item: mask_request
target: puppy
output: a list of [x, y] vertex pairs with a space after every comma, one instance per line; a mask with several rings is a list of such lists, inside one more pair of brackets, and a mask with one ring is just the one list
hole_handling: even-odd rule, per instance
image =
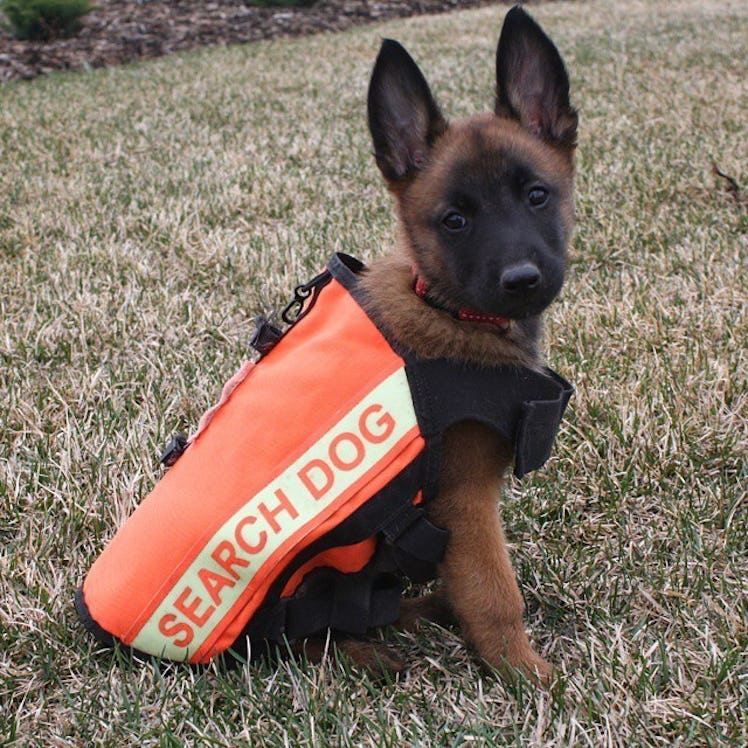
[[[573, 164], [578, 118], [569, 101], [569, 83], [564, 64], [554, 44], [519, 5], [507, 13], [496, 54], [496, 94], [494, 112], [451, 123], [445, 119], [417, 65], [399, 43], [385, 39], [373, 72], [368, 97], [368, 118], [377, 164], [396, 202], [400, 237], [392, 254], [371, 265], [364, 278], [369, 313], [400, 347], [423, 359], [445, 358], [482, 365], [510, 364], [538, 369], [542, 314], [560, 290], [564, 277], [565, 259], [573, 223]], [[404, 608], [400, 623], [411, 627], [419, 616], [457, 619], [465, 637], [483, 659], [497, 668], [516, 669], [545, 682], [552, 669], [533, 649], [523, 627], [523, 602], [510, 561], [496, 503], [503, 477], [512, 460], [512, 447], [486, 426], [466, 421], [445, 434], [438, 495], [427, 508], [433, 523], [450, 531], [450, 538], [440, 570], [443, 587], [435, 596], [411, 602]], [[467, 308], [504, 322], [457, 319], [454, 311]], [[414, 293], [414, 273], [425, 294]]]

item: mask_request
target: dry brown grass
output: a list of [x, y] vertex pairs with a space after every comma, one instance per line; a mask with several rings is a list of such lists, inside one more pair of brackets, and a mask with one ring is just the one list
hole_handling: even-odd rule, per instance
[[180, 56], [116, 70], [12, 84], [0, 89], [0, 383], [4, 406], [0, 414], [0, 743], [16, 746], [348, 745], [741, 746], [748, 743], [748, 591], [748, 355], [747, 211], [712, 171], [712, 161], [747, 190], [748, 12], [744, 1], [594, 2], [534, 7], [568, 61], [581, 118], [578, 225], [569, 285], [549, 316], [549, 360], [579, 388], [550, 465], [507, 495], [504, 510], [534, 640], [561, 673], [550, 693], [506, 685], [480, 670], [454, 633], [432, 628], [415, 638], [395, 637], [413, 664], [403, 680], [383, 687], [336, 663], [195, 672], [135, 666], [97, 649], [75, 620], [71, 593], [110, 534], [158, 477], [154, 455], [172, 432], [193, 425], [246, 354], [254, 313], [281, 305], [298, 278], [307, 278], [334, 249], [374, 258], [392, 241], [391, 209], [372, 162], [364, 121], [364, 92], [380, 34], [401, 38], [421, 63], [449, 113], [469, 113], [490, 103], [493, 52], [503, 7], [418, 19], [345, 33]]

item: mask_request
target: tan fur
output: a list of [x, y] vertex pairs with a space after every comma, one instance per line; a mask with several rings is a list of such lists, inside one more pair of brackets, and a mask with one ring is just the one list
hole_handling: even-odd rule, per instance
[[523, 671], [525, 675], [547, 681], [552, 668], [534, 652], [526, 636], [523, 621], [523, 601], [511, 566], [497, 503], [503, 473], [511, 463], [511, 450], [489, 428], [477, 423], [462, 423], [450, 430], [445, 438], [439, 493], [429, 510], [435, 524], [450, 529], [450, 540], [440, 571], [447, 597], [461, 625], [465, 637], [489, 664], [504, 671], [513, 668]]

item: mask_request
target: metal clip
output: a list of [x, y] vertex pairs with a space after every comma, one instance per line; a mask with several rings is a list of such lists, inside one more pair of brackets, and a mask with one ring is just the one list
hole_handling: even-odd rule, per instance
[[[312, 307], [320, 290], [329, 283], [332, 277], [329, 271], [325, 270], [307, 283], [299, 285], [294, 289], [294, 298], [283, 310], [281, 317], [287, 324], [292, 325], [300, 320]], [[304, 303], [311, 297], [309, 305]]]

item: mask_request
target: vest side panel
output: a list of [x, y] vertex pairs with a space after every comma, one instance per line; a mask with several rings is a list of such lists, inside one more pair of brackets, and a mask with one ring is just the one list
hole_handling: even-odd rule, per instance
[[[320, 294], [315, 306], [250, 373], [215, 415], [211, 423], [144, 500], [93, 565], [83, 585], [84, 600], [94, 622], [125, 643], [139, 646], [138, 633], [230, 518], [293, 465], [296, 469], [297, 487], [278, 484], [270, 497], [256, 498], [255, 521], [243, 524], [249, 546], [259, 543], [259, 534], [251, 532], [261, 512], [267, 533], [292, 513], [283, 507], [283, 499], [301, 486], [313, 496], [350, 469], [337, 470], [329, 453], [313, 457], [309, 451], [378, 386], [403, 367], [403, 361], [392, 350], [350, 295], [334, 280]], [[194, 629], [211, 624], [220, 600], [247, 569], [229, 547], [221, 545], [213, 568], [201, 566], [191, 585], [184, 586], [176, 608], [181, 617], [167, 621], [145, 651], [161, 656], [167, 643], [192, 638], [190, 644], [166, 655], [182, 659], [195, 652]], [[370, 445], [354, 428], [360, 425], [360, 421], [346, 427], [346, 436], [336, 442], [338, 467], [358, 461], [358, 444]], [[376, 440], [378, 416], [382, 415], [382, 408], [370, 410], [364, 423]], [[306, 454], [310, 460], [297, 465]]]

